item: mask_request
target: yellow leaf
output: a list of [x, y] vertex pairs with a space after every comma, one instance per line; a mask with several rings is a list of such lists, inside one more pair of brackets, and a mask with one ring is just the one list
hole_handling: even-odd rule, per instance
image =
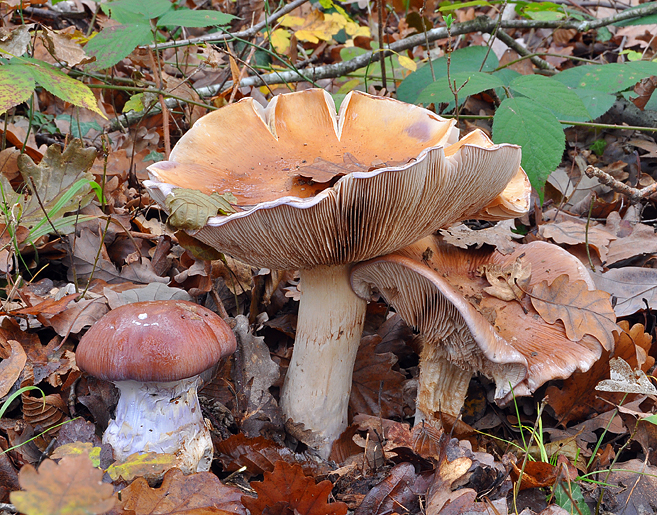
[[302, 27], [306, 23], [306, 19], [299, 17], [291, 15], [286, 15], [280, 19], [280, 24], [283, 26], [293, 28], [298, 27]]
[[346, 33], [353, 38], [360, 36], [367, 37], [371, 37], [371, 32], [369, 27], [365, 26], [361, 26], [356, 23], [352, 21], [346, 24], [345, 29]]
[[103, 471], [93, 467], [87, 456], [64, 457], [58, 464], [51, 460], [45, 460], [39, 468], [38, 473], [30, 464], [24, 465], [19, 474], [19, 483], [23, 490], [10, 492], [10, 500], [20, 512], [29, 515], [83, 515], [107, 513], [115, 504], [112, 485], [102, 483]]
[[175, 455], [160, 453], [151, 452], [142, 454], [136, 453], [131, 455], [122, 463], [114, 463], [106, 470], [114, 482], [121, 477], [126, 481], [130, 481], [138, 476], [156, 475], [170, 469], [176, 465], [177, 459]]
[[291, 36], [287, 30], [279, 28], [273, 31], [271, 35], [271, 42], [275, 49], [279, 53], [285, 53], [289, 49], [290, 45], [290, 40]]
[[416, 71], [417, 67], [417, 66], [416, 62], [411, 59], [407, 57], [402, 55], [398, 55], [398, 60], [400, 65], [405, 68], [411, 71]]
[[68, 456], [85, 455], [90, 458], [94, 467], [98, 467], [100, 464], [100, 455], [101, 447], [94, 447], [92, 443], [88, 442], [81, 442], [77, 441], [57, 447], [50, 457], [53, 459], [60, 459]]

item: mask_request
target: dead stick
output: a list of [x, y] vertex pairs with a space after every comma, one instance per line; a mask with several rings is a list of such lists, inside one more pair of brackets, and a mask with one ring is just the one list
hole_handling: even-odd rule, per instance
[[617, 180], [607, 173], [591, 165], [589, 165], [585, 170], [586, 175], [589, 177], [596, 177], [599, 182], [622, 194], [628, 196], [632, 204], [638, 203], [640, 200], [648, 198], [657, 192], [657, 182], [651, 185], [642, 189], [633, 188]]

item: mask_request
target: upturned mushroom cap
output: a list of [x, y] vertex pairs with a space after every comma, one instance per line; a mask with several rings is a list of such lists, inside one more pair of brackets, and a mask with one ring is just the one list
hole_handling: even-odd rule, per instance
[[76, 361], [80, 369], [95, 377], [109, 381], [170, 382], [195, 376], [214, 366], [221, 358], [234, 352], [236, 347], [236, 339], [228, 326], [218, 315], [206, 308], [187, 301], [172, 300], [141, 302], [123, 305], [111, 311], [94, 324], [82, 338], [76, 351]]
[[530, 186], [520, 166], [521, 149], [513, 145], [495, 145], [478, 130], [458, 142], [454, 123], [421, 108], [393, 100], [352, 91], [345, 99], [337, 116], [331, 97], [323, 90], [315, 89], [275, 97], [265, 110], [250, 97], [205, 116], [179, 141], [168, 160], [148, 167], [153, 180], [146, 182], [154, 199], [164, 206], [166, 196], [176, 194], [176, 188], [197, 189], [207, 194], [231, 192], [236, 196], [239, 212], [226, 216], [214, 216], [194, 236], [207, 244], [250, 264], [278, 269], [337, 265], [360, 261], [397, 250], [447, 224], [475, 216], [496, 220], [517, 216], [528, 209]]
[[[545, 280], [550, 283], [561, 274], [567, 274], [571, 281], [584, 280], [590, 289], [595, 289], [589, 275], [579, 261], [560, 247], [543, 242], [519, 245], [513, 253], [506, 256], [496, 251], [459, 249], [446, 244], [433, 236], [419, 241], [397, 253], [381, 257], [356, 266], [352, 273], [352, 285], [359, 296], [367, 298], [373, 285], [407, 322], [418, 328], [427, 343], [443, 346], [449, 359], [461, 368], [477, 370], [495, 379], [498, 387], [496, 395], [498, 402], [507, 402], [512, 398], [508, 382], [512, 383], [514, 396], [529, 395], [548, 380], [568, 378], [576, 370], [586, 371], [601, 357], [602, 345], [598, 340], [587, 335], [580, 341], [569, 341], [561, 324], [547, 324], [533, 309], [530, 303], [525, 304], [526, 314], [518, 301], [509, 302], [490, 295], [483, 290], [490, 284], [476, 272], [481, 265], [496, 264], [503, 266], [513, 264], [519, 256], [531, 264], [531, 286]], [[527, 376], [514, 383], [513, 378], [518, 378], [516, 368], [520, 362], [527, 364]], [[451, 340], [466, 339], [466, 348], [451, 349]], [[501, 364], [510, 357], [510, 369]], [[450, 337], [458, 332], [458, 338]], [[500, 370], [491, 369], [492, 364]]]

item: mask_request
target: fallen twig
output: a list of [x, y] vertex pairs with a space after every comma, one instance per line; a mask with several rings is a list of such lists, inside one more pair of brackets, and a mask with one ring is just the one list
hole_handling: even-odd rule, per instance
[[648, 198], [657, 192], [657, 182], [645, 188], [639, 189], [631, 187], [617, 180], [607, 173], [589, 164], [585, 171], [586, 175], [591, 178], [595, 177], [603, 184], [618, 192], [627, 196], [632, 204], [638, 203], [640, 200]]

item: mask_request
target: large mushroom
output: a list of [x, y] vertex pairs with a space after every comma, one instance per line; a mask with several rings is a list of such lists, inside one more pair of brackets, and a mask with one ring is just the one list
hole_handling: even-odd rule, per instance
[[576, 370], [586, 371], [600, 358], [603, 347], [611, 351], [609, 340], [601, 342], [588, 334], [576, 342], [568, 338], [563, 325], [548, 323], [539, 316], [528, 298], [504, 301], [505, 289], [493, 292], [487, 278], [504, 276], [521, 283], [517, 292], [531, 291], [534, 285], [544, 281], [553, 282], [559, 275], [566, 274], [570, 281], [584, 281], [591, 291], [594, 287], [589, 275], [579, 260], [558, 246], [539, 241], [519, 246], [508, 256], [494, 250], [463, 250], [442, 242], [439, 237], [427, 237], [396, 253], [371, 260], [353, 267], [352, 284], [357, 294], [363, 298], [370, 298], [374, 291], [379, 292], [409, 324], [416, 328], [422, 341], [416, 419], [439, 424], [438, 412], [456, 416], [462, 408], [471, 377], [478, 371], [496, 382], [495, 400], [503, 405], [514, 397], [530, 395], [547, 380], [568, 378]]
[[82, 338], [76, 351], [76, 361], [80, 369], [95, 377], [114, 383], [121, 392], [115, 414], [103, 436], [103, 442], [109, 444], [117, 461], [123, 461], [133, 453], [150, 452], [175, 454], [178, 459], [176, 466], [186, 473], [209, 470], [213, 453], [213, 447], [209, 431], [205, 425], [197, 395], [200, 374], [212, 369], [221, 358], [234, 352], [236, 347], [236, 339], [227, 324], [216, 314], [204, 307], [185, 301], [172, 300], [131, 303], [116, 308], [97, 321]]
[[397, 250], [453, 222], [474, 217], [492, 220], [511, 218], [527, 211], [530, 185], [520, 165], [521, 148], [511, 145], [495, 145], [479, 130], [458, 141], [454, 123], [420, 107], [352, 91], [344, 100], [337, 117], [332, 98], [325, 91], [316, 89], [274, 97], [266, 109], [249, 98], [205, 116], [177, 143], [168, 160], [148, 167], [153, 180], [145, 182], [153, 198], [163, 206], [172, 205], [190, 189], [210, 194], [230, 192], [235, 196], [237, 213], [200, 220], [196, 228], [185, 227], [195, 238], [246, 263], [273, 269], [301, 269], [301, 294], [293, 355], [281, 394], [281, 405], [286, 416], [314, 432], [319, 450], [326, 457], [333, 442], [346, 427], [353, 366], [363, 326], [366, 303], [351, 291], [349, 276], [352, 264]]

